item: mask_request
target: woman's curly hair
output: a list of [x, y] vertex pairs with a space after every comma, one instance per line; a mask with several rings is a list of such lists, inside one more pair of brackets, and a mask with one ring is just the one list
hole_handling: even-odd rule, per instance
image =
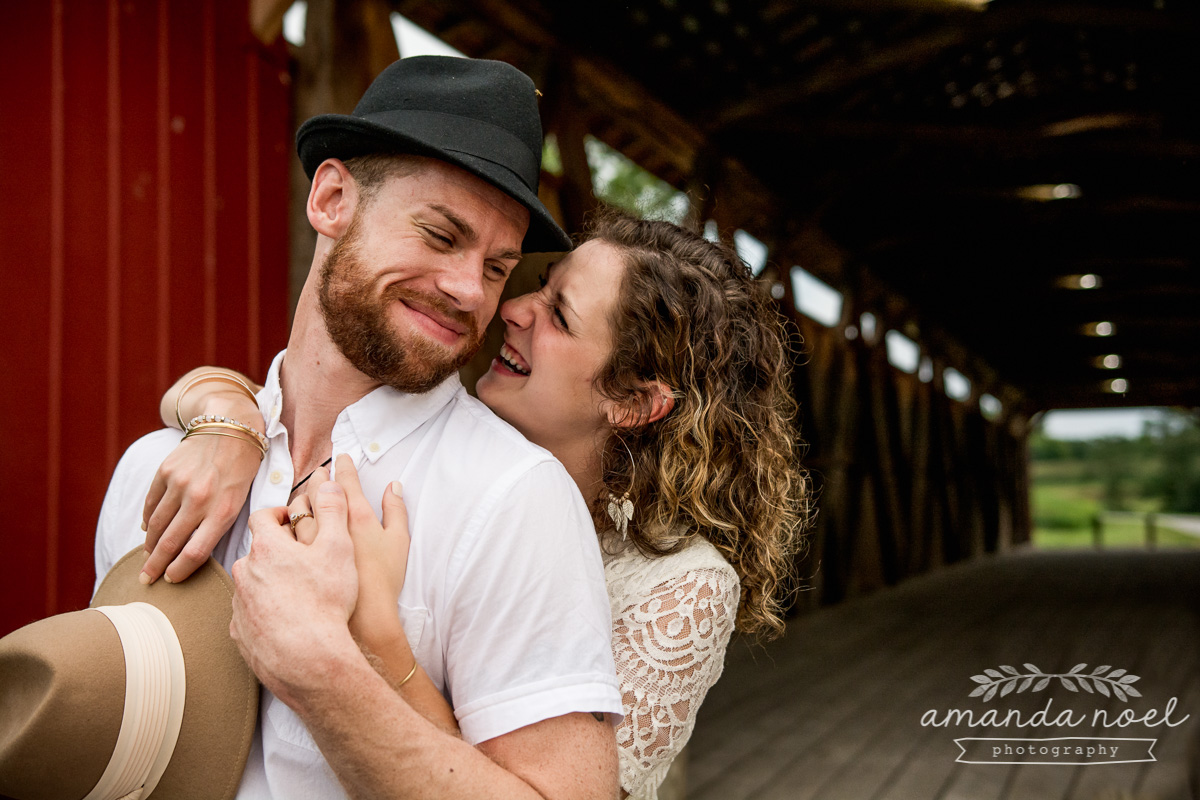
[[647, 556], [663, 555], [679, 549], [693, 535], [709, 540], [736, 570], [742, 587], [736, 628], [773, 639], [783, 631], [782, 613], [794, 580], [794, 554], [800, 549], [810, 516], [810, 483], [799, 463], [800, 442], [793, 422], [797, 407], [790, 390], [788, 337], [783, 320], [735, 251], [667, 222], [641, 220], [607, 208], [592, 220], [585, 238], [616, 247], [626, 266], [613, 315], [613, 351], [594, 383], [600, 394], [644, 420], [652, 413], [655, 391], [648, 381], [660, 380], [672, 388], [674, 408], [658, 422], [615, 428], [603, 447], [601, 467], [606, 491], [591, 507], [598, 530], [610, 529], [607, 492], [619, 497], [627, 491], [636, 511], [628, 530], [628, 538]]

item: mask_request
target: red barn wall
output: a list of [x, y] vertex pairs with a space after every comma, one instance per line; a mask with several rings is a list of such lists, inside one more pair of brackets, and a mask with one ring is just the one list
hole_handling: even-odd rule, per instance
[[37, 618], [85, 606], [92, 589], [94, 528], [107, 483], [119, 456], [132, 441], [157, 427], [157, 398], [176, 376], [201, 363], [229, 364], [261, 379], [272, 356], [287, 339], [287, 171], [292, 155], [287, 55], [283, 44], [265, 48], [249, 31], [247, 0], [54, 0], [4, 4], [0, 26], [0, 235], [0, 299], [4, 341], [0, 353], [0, 635]]

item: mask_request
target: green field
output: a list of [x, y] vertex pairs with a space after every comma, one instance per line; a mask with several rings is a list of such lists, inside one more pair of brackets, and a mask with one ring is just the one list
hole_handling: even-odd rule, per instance
[[[1033, 465], [1032, 509], [1034, 525], [1033, 544], [1041, 548], [1093, 547], [1094, 543], [1092, 520], [1102, 509], [1103, 486], [1099, 480], [1081, 480], [1079, 465], [1060, 461]], [[1146, 534], [1144, 521], [1122, 518], [1103, 520], [1101, 545], [1105, 547], [1146, 547]], [[1200, 547], [1200, 538], [1175, 532], [1158, 525], [1156, 544], [1163, 547]], [[1158, 504], [1155, 500], [1131, 499], [1124, 510], [1139, 512], [1157, 511]]]

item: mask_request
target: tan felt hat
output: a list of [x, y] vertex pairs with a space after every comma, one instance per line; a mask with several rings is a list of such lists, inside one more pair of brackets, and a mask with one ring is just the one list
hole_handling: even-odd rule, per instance
[[105, 577], [89, 609], [57, 615], [31, 624], [0, 639], [0, 794], [19, 800], [146, 800], [226, 800], [236, 793], [255, 731], [259, 685], [229, 635], [234, 584], [222, 567], [211, 559], [185, 583], [144, 586], [137, 579], [147, 554], [139, 547], [122, 558]]

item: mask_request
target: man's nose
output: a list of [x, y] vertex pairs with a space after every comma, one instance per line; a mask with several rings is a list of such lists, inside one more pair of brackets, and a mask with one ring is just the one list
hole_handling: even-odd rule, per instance
[[436, 282], [437, 288], [448, 297], [457, 309], [466, 312], [473, 312], [483, 304], [485, 297], [483, 282], [483, 274], [484, 266], [481, 259], [465, 258], [460, 260], [456, 259], [439, 272]]

